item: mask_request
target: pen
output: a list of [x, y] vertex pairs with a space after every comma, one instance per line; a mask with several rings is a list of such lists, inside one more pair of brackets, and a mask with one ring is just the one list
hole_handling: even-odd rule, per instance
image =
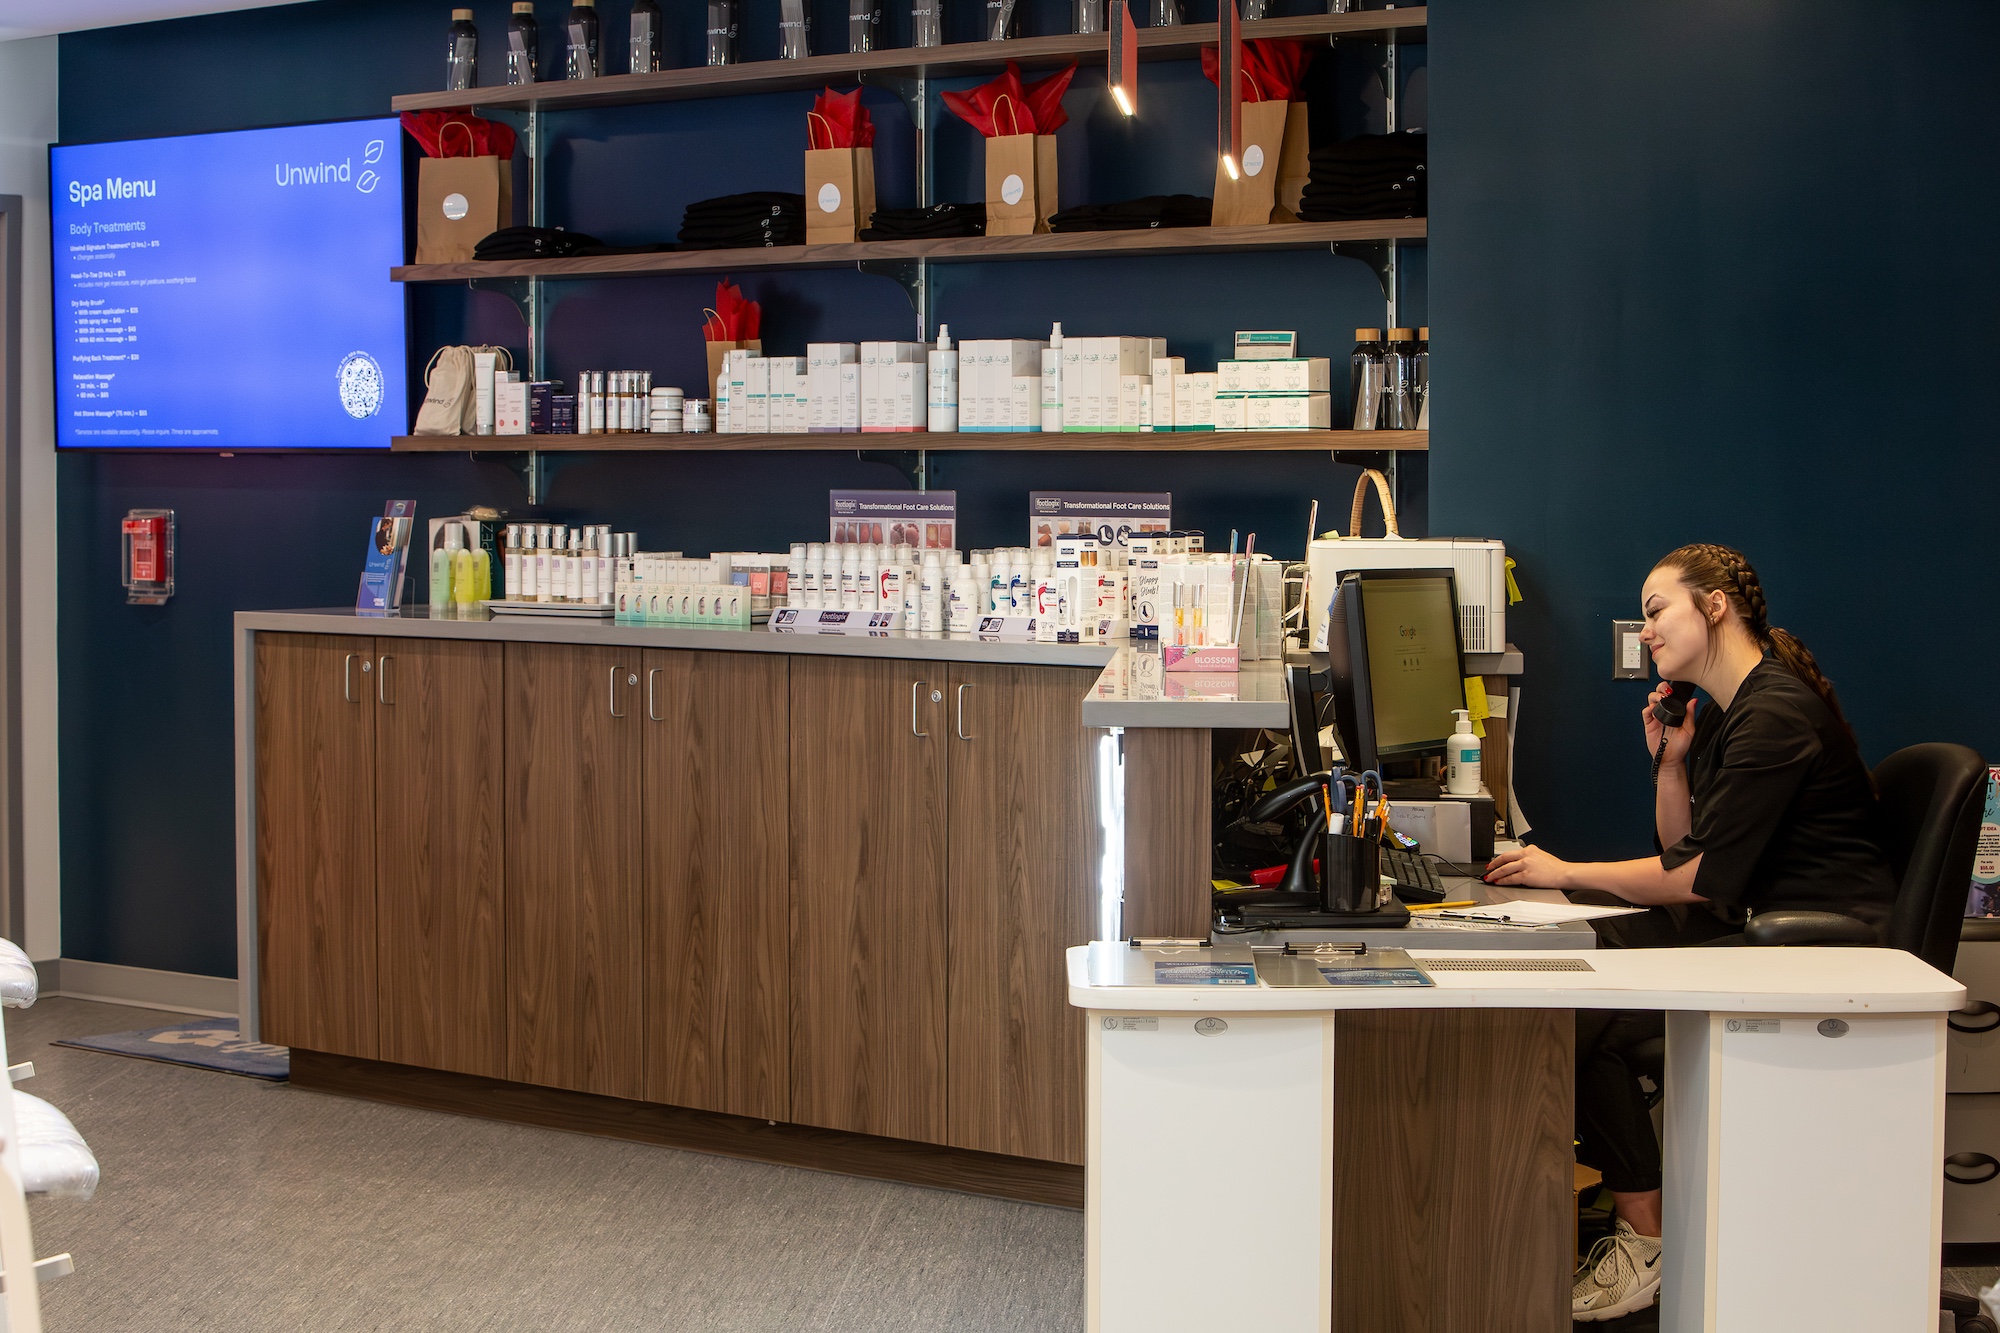
[[1408, 910], [1412, 912], [1427, 911], [1472, 907], [1481, 905], [1475, 900], [1458, 901], [1408, 905]]

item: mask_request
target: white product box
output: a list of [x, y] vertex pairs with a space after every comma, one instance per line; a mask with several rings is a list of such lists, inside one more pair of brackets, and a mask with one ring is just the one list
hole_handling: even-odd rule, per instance
[[1176, 431], [1216, 429], [1216, 374], [1212, 372], [1196, 372], [1176, 376], [1174, 380], [1176, 399], [1174, 412]]
[[528, 387], [525, 382], [513, 379], [503, 380], [496, 376], [494, 391], [495, 414], [494, 423], [495, 433], [501, 435], [523, 435], [528, 433]]
[[863, 432], [880, 428], [882, 417], [880, 376], [883, 342], [865, 341], [858, 345], [858, 362], [860, 369], [860, 428]]
[[1117, 401], [1117, 416], [1114, 429], [1121, 432], [1135, 432], [1140, 430], [1144, 392], [1150, 385], [1150, 379], [1143, 375], [1126, 374], [1120, 377]]
[[1326, 393], [1282, 396], [1227, 397], [1218, 395], [1214, 401], [1214, 423], [1217, 430], [1294, 430], [1331, 428], [1330, 397]]
[[988, 385], [993, 354], [991, 340], [973, 339], [961, 344], [960, 387], [961, 396], [960, 425], [962, 431], [989, 430], [994, 423], [995, 407]]
[[861, 427], [862, 398], [861, 389], [861, 370], [858, 358], [851, 362], [843, 363], [837, 367], [839, 386], [839, 408], [837, 430], [845, 432], [859, 432]]
[[1065, 430], [1079, 429], [1087, 414], [1085, 380], [1085, 362], [1091, 340], [1084, 337], [1071, 336], [1066, 338], [1062, 353], [1062, 425]]
[[1225, 360], [1218, 364], [1218, 391], [1222, 393], [1289, 394], [1330, 392], [1331, 363], [1327, 357], [1260, 360]]
[[769, 358], [770, 391], [769, 397], [772, 433], [804, 433], [806, 426], [805, 414], [808, 358], [796, 357]]
[[1012, 431], [1039, 431], [1041, 422], [1041, 379], [1038, 373], [1034, 376], [1014, 375], [1011, 380], [1008, 429]]
[[726, 359], [730, 388], [730, 418], [729, 431], [736, 433], [745, 433], [749, 430], [748, 391], [748, 373], [749, 363], [756, 355], [747, 349], [732, 349], [727, 355]]
[[1154, 412], [1155, 386], [1160, 381], [1152, 381], [1142, 386], [1140, 395], [1139, 430], [1143, 432], [1151, 432], [1155, 430]]
[[749, 434], [769, 433], [771, 429], [770, 412], [769, 408], [771, 359], [763, 356], [752, 356], [746, 360], [746, 415], [744, 428]]
[[1168, 376], [1185, 373], [1185, 362], [1183, 357], [1155, 356], [1150, 359], [1150, 375], [1156, 381]]
[[[899, 344], [898, 358], [885, 367], [888, 384], [885, 395], [885, 403], [888, 414], [887, 428], [892, 431], [911, 432], [925, 430], [928, 419], [928, 398], [925, 359], [927, 344]], [[902, 356], [900, 349], [914, 349], [914, 355]]]
[[1297, 336], [1295, 331], [1246, 331], [1238, 330], [1234, 339], [1235, 358], [1239, 360], [1288, 359], [1296, 356]]
[[[808, 345], [807, 360], [808, 432], [839, 432], [847, 429], [842, 411], [841, 367], [858, 364], [859, 349], [856, 343], [817, 343]], [[858, 429], [858, 420], [853, 428]]]

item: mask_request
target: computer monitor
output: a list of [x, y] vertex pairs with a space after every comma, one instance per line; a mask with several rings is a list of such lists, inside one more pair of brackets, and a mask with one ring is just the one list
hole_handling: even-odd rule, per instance
[[1291, 729], [1298, 777], [1306, 777], [1325, 771], [1326, 765], [1319, 742], [1321, 725], [1309, 666], [1294, 664], [1286, 668], [1286, 680], [1291, 712]]
[[1463, 658], [1453, 570], [1445, 568], [1348, 571], [1337, 587], [1329, 607], [1328, 655], [1335, 733], [1349, 769], [1381, 768], [1385, 762], [1442, 753], [1453, 728], [1452, 710], [1465, 707]]

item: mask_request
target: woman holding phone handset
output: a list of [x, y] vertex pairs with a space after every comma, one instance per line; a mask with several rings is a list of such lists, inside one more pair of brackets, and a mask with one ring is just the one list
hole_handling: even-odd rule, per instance
[[[1673, 550], [1653, 568], [1642, 589], [1642, 637], [1663, 680], [1697, 685], [1708, 701], [1690, 703], [1684, 725], [1668, 728], [1655, 713], [1663, 691], [1656, 687], [1642, 712], [1648, 759], [1657, 763], [1655, 826], [1660, 855], [1618, 862], [1568, 862], [1532, 845], [1499, 854], [1484, 876], [1495, 885], [1598, 891], [1657, 911], [1612, 922], [1600, 932], [1612, 946], [1639, 947], [1734, 942], [1748, 914], [1782, 907], [1839, 912], [1879, 926], [1886, 919], [1897, 888], [1881, 844], [1873, 785], [1831, 684], [1799, 639], [1770, 625], [1761, 582], [1740, 551], [1700, 543]], [[1665, 1032], [1660, 1013], [1578, 1011], [1577, 1124], [1580, 1159], [1600, 1169], [1616, 1203], [1617, 1229], [1594, 1249], [1573, 1286], [1573, 1319], [1587, 1322], [1619, 1317], [1655, 1302], [1660, 1278], [1661, 1158], [1646, 1102], [1627, 1056], [1635, 1045]]]

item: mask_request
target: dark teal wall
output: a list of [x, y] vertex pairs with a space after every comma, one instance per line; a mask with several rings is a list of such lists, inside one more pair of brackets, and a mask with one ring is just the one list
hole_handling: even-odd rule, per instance
[[1518, 784], [1524, 807], [1555, 850], [1594, 857], [1646, 851], [1647, 770], [1636, 716], [1643, 691], [1609, 679], [1609, 619], [1636, 615], [1638, 586], [1659, 554], [1694, 539], [1740, 545], [1763, 573], [1773, 620], [1802, 635], [1837, 686], [1870, 760], [1911, 742], [1950, 738], [2000, 756], [1988, 676], [2000, 635], [1986, 606], [1994, 564], [1985, 532], [2000, 475], [1994, 424], [2000, 271], [1993, 242], [2000, 213], [1993, 145], [2000, 141], [2000, 8], [1981, 0], [1912, 5], [1794, 0], [1605, 4], [1600, 0], [1433, 0], [1432, 213], [1435, 428], [1432, 527], [1504, 536], [1529, 598], [1509, 623], [1530, 664]]
[[[235, 973], [231, 617], [236, 609], [352, 604], [364, 520], [390, 498], [414, 498], [422, 515], [487, 503], [522, 511], [522, 492], [503, 466], [456, 457], [64, 455], [59, 461], [64, 953], [75, 958], [227, 976]], [[393, 94], [437, 86], [449, 5], [390, 0], [323, 1], [66, 36], [60, 41], [62, 134], [70, 142], [383, 114]], [[1382, 322], [1375, 278], [1353, 261], [1305, 254], [1204, 260], [962, 266], [943, 270], [936, 309], [960, 337], [1043, 336], [1054, 318], [1073, 332], [1156, 332], [1197, 364], [1210, 363], [1235, 327], [1297, 327], [1310, 352], [1344, 356], [1354, 326]], [[799, 188], [806, 93], [571, 115], [551, 159], [550, 218], [619, 242], [672, 236], [686, 202], [741, 188]], [[827, 488], [902, 485], [895, 471], [837, 453], [779, 455], [579, 456], [560, 465], [544, 519], [605, 521], [686, 550], [773, 548], [823, 529]], [[1258, 530], [1261, 549], [1297, 557], [1311, 498], [1342, 514], [1356, 472], [1309, 455], [1152, 456], [960, 454], [942, 460], [932, 485], [959, 490], [965, 546], [1024, 542], [1028, 489], [1171, 489], [1181, 521], [1213, 531]], [[1061, 140], [1064, 199], [1084, 203], [1180, 189], [1206, 194], [1213, 171], [1213, 90], [1188, 63], [1144, 67], [1140, 122], [1130, 127], [1104, 114], [1101, 74], [1080, 73]], [[572, 286], [551, 318], [551, 371], [566, 378], [582, 367], [646, 368], [693, 391], [703, 369], [696, 328], [714, 283], [684, 279]], [[915, 324], [901, 291], [881, 278], [839, 272], [749, 276], [743, 287], [767, 306], [766, 346], [801, 351], [806, 339], [908, 337]], [[134, 506], [173, 507], [179, 516], [179, 594], [167, 608], [127, 608], [119, 591], [115, 518]], [[441, 341], [524, 342], [519, 316], [501, 296], [425, 289], [410, 298], [417, 365]], [[1370, 97], [1358, 50], [1326, 63], [1315, 129], [1351, 134], [1367, 126]], [[907, 118], [891, 96], [870, 92], [881, 138], [885, 203], [909, 198]], [[940, 132], [939, 197], [977, 197], [969, 132], [948, 123]], [[749, 58], [775, 55], [777, 0], [749, 0]], [[1424, 257], [1410, 256], [1404, 318], [1424, 323]], [[1422, 47], [1406, 52], [1407, 112], [1422, 114]], [[820, 50], [840, 37], [838, 0], [815, 0]], [[1031, 31], [1057, 31], [1068, 0], [1036, 0]], [[475, 10], [493, 53], [508, 5], [485, 0]], [[696, 51], [697, 6], [676, 4], [682, 60]], [[1411, 530], [1422, 526], [1424, 468], [1413, 464]], [[954, 36], [970, 38], [977, 8], [955, 5]], [[1274, 12], [1309, 12], [1311, 0], [1281, 0]], [[215, 366], [216, 392], [227, 392], [230, 366]], [[622, 23], [625, 4], [609, 0], [607, 22]], [[546, 35], [560, 7], [539, 3]]]

